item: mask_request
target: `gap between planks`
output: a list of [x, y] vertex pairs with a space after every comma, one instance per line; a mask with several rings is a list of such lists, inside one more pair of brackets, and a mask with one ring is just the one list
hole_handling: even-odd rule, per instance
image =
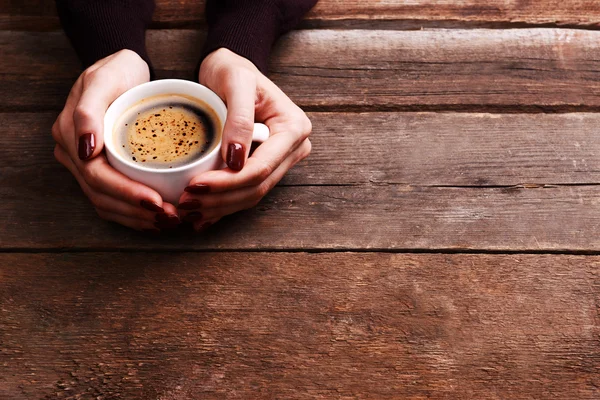
[[134, 254], [141, 253], [145, 254], [186, 253], [196, 253], [200, 254], [213, 253], [239, 254], [254, 253], [301, 254], [381, 254], [434, 255], [439, 254], [462, 255], [555, 255], [593, 257], [600, 256], [600, 250], [577, 250], [561, 249], [555, 250], [551, 249], [535, 250], [500, 250], [443, 248], [431, 249], [398, 248], [394, 249], [386, 248], [371, 248], [367, 249], [353, 248], [319, 249], [293, 248], [270, 248], [242, 249], [238, 248], [226, 249], [219, 248], [197, 249], [193, 247], [174, 250], [170, 249], [118, 248], [98, 248], [94, 247], [86, 248], [69, 248], [41, 247], [39, 248], [0, 248], [0, 254], [60, 254], [113, 253]]
[[[324, 29], [340, 29], [398, 31], [413, 31], [427, 29], [451, 29], [462, 30], [485, 29], [497, 30], [520, 29], [542, 29], [546, 28], [555, 29], [594, 31], [600, 31], [600, 23], [584, 23], [580, 24], [572, 23], [537, 23], [506, 21], [483, 21], [453, 20], [392, 19], [371, 20], [349, 18], [336, 20], [312, 19], [304, 20], [293, 30], [297, 31]], [[45, 32], [63, 32], [57, 20], [45, 20], [33, 17], [20, 22], [10, 23], [0, 23], [0, 31]], [[206, 25], [198, 21], [192, 20], [171, 22], [153, 21], [147, 29], [158, 30], [175, 30], [206, 29]]]

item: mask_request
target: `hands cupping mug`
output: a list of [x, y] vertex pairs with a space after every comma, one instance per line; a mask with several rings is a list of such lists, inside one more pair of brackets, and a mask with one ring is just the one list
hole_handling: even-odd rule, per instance
[[[56, 142], [55, 157], [73, 174], [100, 217], [135, 229], [154, 232], [178, 226], [182, 219], [191, 222], [195, 230], [202, 230], [229, 214], [253, 207], [280, 181], [287, 171], [310, 153], [311, 123], [303, 111], [249, 61], [226, 49], [219, 49], [207, 56], [201, 66], [199, 77], [201, 85], [189, 81], [167, 80], [149, 82], [149, 67], [135, 52], [123, 50], [97, 62], [82, 74], [73, 87], [65, 105], [52, 130]], [[263, 142], [249, 158], [249, 150], [253, 139]], [[254, 124], [255, 120], [264, 121], [266, 125]]]
[[[113, 102], [105, 114], [104, 123], [104, 136], [106, 153], [109, 163], [119, 172], [157, 191], [165, 201], [177, 205], [182, 194], [192, 179], [201, 173], [226, 167], [221, 157], [223, 124], [227, 117], [227, 108], [221, 99], [209, 89], [194, 82], [182, 80], [159, 80], [140, 85], [126, 92]], [[267, 125], [256, 123], [252, 141], [264, 142], [270, 136]]]

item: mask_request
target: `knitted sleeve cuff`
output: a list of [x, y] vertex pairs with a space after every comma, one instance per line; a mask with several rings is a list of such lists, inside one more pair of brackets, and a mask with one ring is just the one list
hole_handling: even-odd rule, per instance
[[145, 39], [145, 31], [152, 18], [155, 5], [153, 0], [56, 0], [57, 8], [62, 25], [85, 69], [97, 61], [120, 50], [127, 49], [134, 51], [147, 62], [152, 73], [152, 67], [146, 50]]
[[275, 0], [261, 0], [257, 1], [243, 0], [215, 0], [207, 2], [206, 13], [209, 28], [207, 38], [202, 53], [202, 60], [212, 52], [222, 47], [226, 48], [251, 61], [264, 73], [267, 69], [268, 59], [271, 48], [280, 33], [281, 25], [281, 16], [279, 7]]

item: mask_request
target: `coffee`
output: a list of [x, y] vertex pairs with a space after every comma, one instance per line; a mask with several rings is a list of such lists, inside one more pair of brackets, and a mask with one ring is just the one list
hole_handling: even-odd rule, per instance
[[162, 169], [175, 168], [192, 162], [201, 158], [212, 151], [220, 141], [220, 123], [215, 111], [205, 103], [197, 99], [180, 95], [161, 95], [142, 100], [124, 112], [115, 124], [114, 133], [115, 146], [122, 156], [140, 165], [156, 169]]

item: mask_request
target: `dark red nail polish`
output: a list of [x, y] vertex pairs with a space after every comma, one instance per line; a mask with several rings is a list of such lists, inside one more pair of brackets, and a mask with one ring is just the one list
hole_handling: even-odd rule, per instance
[[160, 229], [143, 229], [143, 232], [150, 234], [157, 235], [161, 233]]
[[229, 168], [236, 171], [240, 171], [243, 168], [245, 159], [245, 151], [244, 146], [238, 143], [231, 143], [228, 147], [227, 160], [227, 164]]
[[95, 147], [95, 136], [91, 133], [87, 133], [80, 136], [78, 146], [78, 155], [81, 160], [85, 160], [89, 159], [92, 155], [94, 151]]
[[203, 219], [203, 214], [200, 212], [190, 212], [184, 216], [184, 219], [189, 222], [197, 222]]
[[202, 206], [201, 202], [197, 200], [190, 200], [183, 203], [179, 204], [177, 208], [183, 210], [193, 210], [201, 208]]
[[196, 184], [188, 186], [185, 189], [186, 192], [194, 194], [205, 194], [210, 192], [210, 188], [208, 185], [200, 184]]
[[140, 203], [142, 207], [150, 211], [155, 212], [164, 212], [164, 209], [156, 203], [152, 202], [148, 200], [142, 200]]
[[180, 218], [176, 215], [171, 215], [164, 213], [157, 213], [155, 219], [157, 222], [169, 225], [176, 225], [180, 223]]

